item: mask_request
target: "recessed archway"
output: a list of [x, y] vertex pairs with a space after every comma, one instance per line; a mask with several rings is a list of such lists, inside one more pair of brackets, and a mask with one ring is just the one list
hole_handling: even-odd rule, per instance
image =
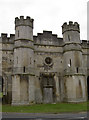
[[42, 97], [43, 103], [54, 103], [55, 101], [55, 86], [54, 75], [45, 73], [44, 72], [41, 76], [41, 83], [42, 93]]

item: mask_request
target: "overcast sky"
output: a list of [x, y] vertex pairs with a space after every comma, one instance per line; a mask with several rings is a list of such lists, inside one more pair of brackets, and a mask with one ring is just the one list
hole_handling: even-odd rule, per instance
[[62, 26], [64, 22], [68, 22], [70, 21], [77, 22], [80, 24], [80, 28], [81, 32], [80, 31], [81, 40], [84, 39], [84, 40], [87, 39], [87, 1], [89, 0], [0, 0], [0, 33], [8, 33], [8, 36], [11, 32], [11, 34], [15, 33], [14, 28], [14, 23], [15, 17], [18, 17], [22, 15], [26, 17], [27, 16], [29, 16], [34, 19], [34, 35], [37, 35], [37, 33], [42, 33], [44, 29], [45, 30], [52, 31], [53, 34], [57, 34], [60, 37], [62, 37], [62, 31], [61, 26]]

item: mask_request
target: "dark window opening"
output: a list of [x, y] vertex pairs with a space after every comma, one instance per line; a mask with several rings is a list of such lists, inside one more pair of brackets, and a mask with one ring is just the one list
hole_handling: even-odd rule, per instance
[[68, 34], [68, 39], [70, 42], [70, 36]]
[[18, 63], [18, 56], [17, 58], [17, 65]]
[[25, 73], [26, 70], [25, 67], [24, 65], [23, 72]]
[[76, 69], [78, 74], [78, 67]]
[[52, 63], [52, 59], [50, 57], [46, 57], [45, 60], [46, 64], [51, 64]]
[[30, 65], [31, 63], [31, 57], [30, 59]]
[[71, 58], [70, 60], [70, 67], [71, 65]]
[[18, 38], [19, 36], [19, 30], [18, 32]]

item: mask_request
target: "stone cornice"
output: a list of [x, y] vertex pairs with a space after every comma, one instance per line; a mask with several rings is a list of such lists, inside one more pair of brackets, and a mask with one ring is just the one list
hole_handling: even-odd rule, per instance
[[24, 38], [19, 38], [21, 39], [16, 39], [13, 41], [28, 41], [35, 42], [33, 40]]
[[29, 46], [17, 46], [12, 49], [23, 48], [28, 48], [34, 50], [34, 48]]

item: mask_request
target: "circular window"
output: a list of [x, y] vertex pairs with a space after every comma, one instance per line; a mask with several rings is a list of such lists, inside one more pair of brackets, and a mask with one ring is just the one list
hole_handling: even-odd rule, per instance
[[52, 59], [50, 57], [46, 57], [45, 61], [47, 65], [48, 64], [51, 64], [52, 63]]

